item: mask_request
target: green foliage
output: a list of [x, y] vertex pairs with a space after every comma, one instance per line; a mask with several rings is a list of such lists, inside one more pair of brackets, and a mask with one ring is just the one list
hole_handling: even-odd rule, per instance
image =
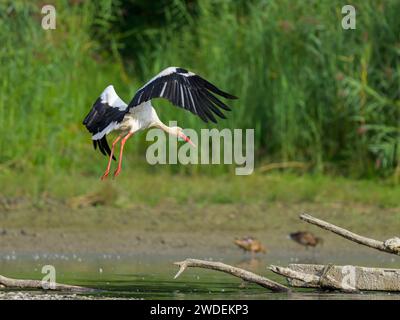
[[[392, 212], [400, 215], [399, 206], [400, 189], [390, 182], [376, 179], [364, 179], [354, 180], [338, 177], [330, 177], [325, 175], [311, 174], [301, 176], [287, 173], [271, 173], [267, 175], [256, 174], [249, 176], [220, 175], [216, 180], [215, 176], [199, 175], [188, 178], [185, 174], [179, 174], [172, 175], [166, 170], [155, 175], [137, 170], [128, 174], [122, 174], [115, 180], [111, 179], [100, 183], [99, 176], [83, 176], [79, 173], [64, 174], [63, 172], [48, 176], [42, 170], [25, 174], [23, 184], [14, 183], [22, 176], [17, 172], [0, 173], [0, 179], [2, 186], [0, 201], [0, 205], [19, 208], [42, 207], [50, 207], [61, 204], [72, 205], [75, 199], [80, 199], [85, 206], [104, 206], [124, 208], [130, 208], [137, 205], [162, 207], [163, 204], [203, 206], [220, 205], [266, 205], [265, 215], [269, 204], [278, 203], [289, 207], [295, 204], [330, 204], [344, 207], [343, 214], [355, 207], [364, 205], [379, 208], [393, 208]], [[84, 200], [92, 198], [100, 198], [99, 204]], [[242, 214], [246, 218], [245, 209]]]
[[[217, 128], [255, 128], [257, 158], [259, 162], [296, 160], [310, 163], [314, 171], [339, 173], [353, 176], [392, 175], [399, 166], [400, 154], [400, 90], [400, 20], [397, 16], [400, 11], [400, 2], [395, 0], [352, 1], [357, 11], [357, 30], [341, 29], [341, 1], [231, 1], [227, 0], [193, 1], [163, 1], [162, 5], [143, 1], [60, 1], [53, 1], [57, 9], [57, 30], [45, 31], [41, 28], [40, 4], [26, 1], [7, 1], [0, 3], [0, 84], [2, 94], [0, 100], [0, 170], [36, 170], [40, 166], [50, 174], [56, 170], [75, 171], [98, 174], [103, 168], [94, 168], [92, 163], [102, 158], [91, 150], [89, 137], [80, 123], [93, 102], [106, 85], [113, 83], [123, 99], [128, 100], [141, 83], [169, 65], [181, 66], [197, 72], [227, 91], [240, 97], [226, 121], [221, 121]], [[161, 101], [155, 101], [162, 120], [176, 119], [181, 126], [197, 129], [208, 127], [198, 119]], [[144, 163], [145, 140], [139, 134], [129, 151], [135, 162], [151, 171], [155, 170]], [[223, 166], [186, 168], [172, 165], [171, 171], [213, 173], [232, 169]]]

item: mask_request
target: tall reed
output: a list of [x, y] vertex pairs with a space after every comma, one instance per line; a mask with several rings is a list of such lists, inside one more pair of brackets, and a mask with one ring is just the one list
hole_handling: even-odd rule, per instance
[[[353, 1], [357, 14], [356, 30], [342, 30], [342, 1], [294, 1], [290, 0], [250, 1], [217, 0], [190, 2], [176, 0], [165, 2], [163, 25], [156, 27], [144, 25], [129, 29], [129, 21], [134, 21], [136, 12], [122, 12], [128, 1], [105, 0], [97, 2], [54, 0], [57, 10], [57, 30], [42, 30], [39, 4], [25, 1], [5, 1], [0, 6], [0, 87], [0, 165], [7, 170], [44, 169], [48, 172], [78, 170], [89, 173], [98, 172], [90, 163], [101, 158], [91, 152], [89, 138], [80, 122], [103, 87], [113, 83], [124, 100], [129, 100], [139, 85], [167, 66], [176, 65], [188, 68], [204, 76], [225, 90], [239, 96], [228, 119], [210, 127], [255, 128], [257, 162], [297, 160], [310, 163], [315, 171], [340, 173], [356, 176], [391, 175], [400, 164], [400, 101], [399, 97], [400, 71], [399, 63], [400, 25], [400, 1]], [[162, 120], [176, 119], [180, 126], [198, 129], [206, 127], [199, 119], [162, 101], [155, 101]], [[144, 134], [128, 152], [144, 162]], [[181, 167], [173, 166], [172, 170], [223, 171], [228, 168]], [[128, 50], [131, 43], [137, 43], [136, 50]]]

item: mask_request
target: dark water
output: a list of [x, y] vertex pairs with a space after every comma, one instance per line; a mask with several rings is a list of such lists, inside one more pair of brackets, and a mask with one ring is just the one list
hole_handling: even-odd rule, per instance
[[[41, 273], [43, 265], [51, 265], [56, 268], [56, 282], [79, 285], [102, 289], [102, 291], [91, 296], [98, 296], [143, 299], [270, 299], [400, 299], [400, 294], [376, 293], [348, 294], [320, 292], [313, 289], [296, 289], [292, 294], [272, 293], [262, 287], [252, 284], [241, 285], [241, 280], [223, 273], [195, 268], [189, 268], [177, 279], [173, 279], [178, 269], [172, 262], [183, 260], [186, 255], [180, 256], [121, 255], [113, 254], [96, 254], [90, 255], [68, 254], [19, 254], [9, 253], [0, 253], [0, 274], [11, 277], [22, 278], [41, 279], [45, 275]], [[253, 258], [243, 255], [227, 257], [213, 257], [214, 259], [240, 267], [268, 277], [273, 280], [286, 284], [285, 279], [268, 271], [267, 266], [271, 264], [286, 265], [290, 263], [321, 263], [354, 264], [367, 266], [394, 267], [400, 267], [400, 259], [387, 254], [374, 253], [370, 251], [360, 253], [340, 253], [333, 256], [328, 254], [322, 255], [317, 252], [293, 252], [275, 255], [269, 255]], [[202, 259], [211, 257], [197, 257]]]

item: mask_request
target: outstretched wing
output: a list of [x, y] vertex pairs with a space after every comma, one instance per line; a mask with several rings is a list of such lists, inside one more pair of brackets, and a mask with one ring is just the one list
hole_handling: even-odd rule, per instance
[[160, 73], [139, 89], [127, 107], [132, 108], [142, 103], [154, 98], [166, 98], [174, 105], [185, 109], [200, 117], [205, 122], [211, 121], [216, 123], [215, 115], [225, 119], [225, 116], [220, 109], [231, 111], [229, 107], [217, 98], [214, 94], [221, 96], [228, 99], [236, 99], [238, 98], [221, 90], [203, 78], [185, 69], [176, 67], [169, 67]]
[[106, 135], [112, 131], [119, 128], [119, 126], [123, 119], [127, 111], [127, 105], [116, 93], [113, 86], [109, 85], [101, 94], [99, 98], [94, 103], [90, 111], [83, 121], [83, 123], [92, 135], [93, 145], [96, 150], [98, 145], [100, 151], [105, 155], [110, 155], [111, 151], [106, 138]]

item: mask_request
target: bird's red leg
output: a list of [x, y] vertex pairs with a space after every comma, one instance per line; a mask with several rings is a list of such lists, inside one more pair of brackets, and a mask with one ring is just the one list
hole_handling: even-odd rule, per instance
[[119, 158], [118, 166], [115, 172], [114, 173], [114, 177], [116, 177], [120, 174], [122, 165], [122, 159], [123, 151], [125, 143], [133, 134], [133, 132], [130, 132], [122, 139], [121, 144]]
[[121, 139], [122, 135], [120, 135], [113, 141], [111, 151], [108, 162], [107, 167], [105, 172], [101, 178], [102, 180], [106, 179], [109, 173], [113, 156], [114, 152], [114, 150], [115, 146], [120, 139]]

